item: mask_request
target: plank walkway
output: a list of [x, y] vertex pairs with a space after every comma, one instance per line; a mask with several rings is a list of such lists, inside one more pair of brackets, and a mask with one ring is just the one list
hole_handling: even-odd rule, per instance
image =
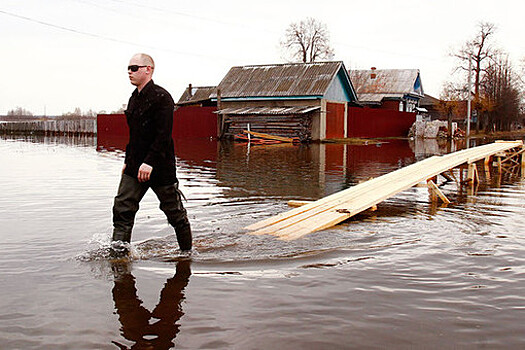
[[265, 234], [274, 235], [284, 240], [293, 240], [310, 233], [331, 227], [367, 209], [372, 207], [396, 194], [463, 164], [472, 164], [478, 161], [518, 147], [523, 148], [523, 141], [498, 141], [493, 143], [463, 150], [440, 156], [434, 156], [395, 171], [359, 184], [310, 203], [253, 224], [245, 227], [252, 234]]

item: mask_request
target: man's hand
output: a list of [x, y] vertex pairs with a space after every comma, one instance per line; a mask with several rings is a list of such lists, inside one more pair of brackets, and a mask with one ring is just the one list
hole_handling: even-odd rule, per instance
[[141, 182], [145, 182], [149, 180], [150, 180], [151, 173], [153, 169], [151, 166], [143, 162], [139, 169], [138, 174], [138, 181]]

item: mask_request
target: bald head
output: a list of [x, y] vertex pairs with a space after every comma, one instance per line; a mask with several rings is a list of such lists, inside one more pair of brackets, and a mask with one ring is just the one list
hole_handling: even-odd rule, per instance
[[155, 67], [153, 58], [149, 55], [144, 53], [138, 53], [131, 57], [137, 60], [141, 63], [141, 65], [151, 66], [152, 70]]

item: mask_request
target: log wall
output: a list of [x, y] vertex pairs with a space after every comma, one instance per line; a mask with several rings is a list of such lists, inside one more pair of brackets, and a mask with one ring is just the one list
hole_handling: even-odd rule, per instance
[[227, 125], [224, 136], [228, 137], [232, 137], [237, 134], [243, 134], [243, 130], [248, 130], [248, 123], [251, 131], [292, 138], [298, 138], [302, 141], [307, 141], [311, 139], [311, 131], [312, 117], [310, 113], [303, 115], [226, 115]]

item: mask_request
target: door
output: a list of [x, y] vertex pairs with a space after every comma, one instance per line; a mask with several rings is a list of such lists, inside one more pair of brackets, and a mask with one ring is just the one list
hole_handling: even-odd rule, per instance
[[344, 138], [345, 118], [345, 103], [338, 103], [326, 102], [326, 139], [335, 138]]

